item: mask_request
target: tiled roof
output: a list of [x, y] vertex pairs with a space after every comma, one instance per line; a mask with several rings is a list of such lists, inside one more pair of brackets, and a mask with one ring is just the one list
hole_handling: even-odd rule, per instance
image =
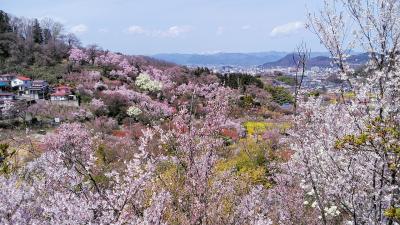
[[70, 93], [62, 92], [56, 92], [50, 95], [53, 96], [68, 96], [69, 94]]
[[18, 76], [17, 79], [24, 81], [28, 81], [32, 79], [29, 78], [24, 76]]
[[46, 83], [46, 81], [44, 80], [34, 80], [31, 82], [36, 83]]

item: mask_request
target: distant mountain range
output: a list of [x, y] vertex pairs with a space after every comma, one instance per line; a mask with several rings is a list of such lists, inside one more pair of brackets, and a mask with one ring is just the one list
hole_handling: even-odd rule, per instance
[[[276, 61], [272, 62], [267, 62], [261, 65], [260, 67], [268, 69], [280, 67], [292, 67], [296, 66], [294, 61], [299, 59], [298, 55], [295, 55], [295, 59], [293, 58], [293, 54], [287, 54], [287, 55], [280, 59]], [[310, 58], [307, 63], [307, 67], [313, 67], [317, 66], [323, 68], [331, 67], [332, 60], [330, 57], [326, 56], [316, 56]], [[364, 54], [356, 54], [349, 57], [346, 61], [348, 63], [353, 67], [357, 67], [366, 63], [367, 63], [368, 59], [368, 54], [366, 53], [362, 53]]]
[[[161, 60], [171, 62], [182, 65], [203, 66], [258, 66], [265, 63], [277, 61], [288, 54], [288, 52], [269, 51], [271, 52], [244, 53], [226, 53], [204, 54], [180, 54], [176, 53], [166, 54], [160, 54], [152, 55], [151, 57]], [[329, 55], [326, 53], [313, 53], [313, 56], [324, 56]]]
[[[181, 65], [194, 66], [257, 66], [261, 68], [271, 69], [281, 67], [294, 67], [295, 65], [293, 57], [293, 53], [273, 51], [268, 52], [246, 53], [226, 53], [204, 54], [181, 54], [177, 53], [152, 55], [153, 58]], [[309, 68], [316, 66], [323, 68], [331, 67], [332, 60], [327, 52], [313, 52], [307, 64]], [[349, 64], [355, 67], [365, 64], [368, 60], [368, 54], [366, 53], [361, 54], [357, 53], [352, 53], [355, 54], [346, 59]], [[298, 57], [295, 53], [296, 60]]]

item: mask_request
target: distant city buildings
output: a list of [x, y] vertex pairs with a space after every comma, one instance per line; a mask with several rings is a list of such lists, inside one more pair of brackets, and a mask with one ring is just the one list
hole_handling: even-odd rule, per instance
[[[290, 76], [296, 76], [297, 68], [291, 67], [285, 67], [265, 68], [257, 66], [248, 66], [226, 65], [222, 66], [218, 65], [202, 65], [205, 66], [215, 73], [227, 74], [234, 73], [244, 73], [249, 74], [255, 76], [262, 76], [266, 77], [270, 76], [273, 77], [281, 75]], [[337, 71], [335, 69], [323, 67], [313, 66], [305, 71], [305, 76], [303, 80], [302, 88], [306, 90], [325, 90], [338, 91], [342, 86], [339, 82], [334, 82], [328, 78], [335, 75]], [[290, 85], [284, 84], [283, 82], [279, 82], [274, 85], [282, 86], [286, 88], [290, 88]], [[189, 66], [191, 68], [195, 68], [199, 66]], [[299, 75], [301, 73], [297, 73]]]

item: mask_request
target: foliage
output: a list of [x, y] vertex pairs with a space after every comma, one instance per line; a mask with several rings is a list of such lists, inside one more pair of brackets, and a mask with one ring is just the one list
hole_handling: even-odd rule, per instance
[[234, 89], [238, 89], [244, 87], [242, 86], [251, 85], [255, 85], [256, 87], [263, 88], [263, 84], [261, 80], [254, 76], [248, 74], [238, 73], [232, 73], [230, 74], [219, 74], [217, 75], [220, 80], [220, 82], [226, 86]]
[[264, 133], [265, 131], [270, 130], [276, 129], [281, 133], [283, 133], [291, 127], [291, 125], [289, 122], [277, 123], [272, 122], [254, 121], [248, 121], [244, 123], [244, 127], [246, 128], [247, 134], [252, 135], [259, 135]]
[[267, 128], [269, 124], [266, 122], [248, 121], [244, 123], [244, 127], [246, 128], [247, 134], [251, 135], [260, 134], [266, 131]]
[[292, 86], [296, 84], [296, 81], [294, 77], [292, 76], [288, 76], [282, 75], [284, 76], [279, 76], [275, 79], [277, 80], [284, 83], [288, 85], [291, 85]]
[[156, 92], [161, 90], [162, 88], [162, 84], [159, 82], [151, 79], [149, 75], [144, 73], [142, 73], [136, 78], [135, 85], [139, 87], [142, 90], [152, 92]]
[[16, 153], [15, 151], [9, 152], [9, 145], [4, 143], [0, 143], [0, 175], [4, 174], [6, 175], [10, 173], [11, 171], [11, 157]]
[[390, 208], [385, 211], [385, 215], [386, 217], [394, 219], [396, 221], [400, 221], [400, 208]]
[[254, 106], [255, 104], [254, 98], [250, 95], [245, 95], [240, 98], [240, 102], [238, 104], [240, 107], [245, 108], [250, 108]]
[[211, 71], [206, 67], [198, 67], [192, 71], [191, 72], [193, 75], [198, 77], [202, 75], [206, 75], [211, 73]]
[[63, 63], [60, 63], [62, 64], [58, 64], [49, 66], [39, 66], [33, 65], [25, 68], [25, 67], [21, 68], [21, 67], [13, 69], [12, 70], [19, 73], [23, 74], [33, 79], [38, 80], [44, 80], [48, 82], [50, 84], [56, 84], [62, 79], [62, 75], [66, 73], [67, 71], [67, 65]]
[[234, 145], [230, 147], [232, 152], [236, 152], [233, 156], [221, 161], [216, 165], [216, 171], [221, 172], [233, 170], [239, 178], [239, 179], [243, 179], [245, 184], [252, 185], [262, 185], [266, 188], [270, 188], [271, 184], [269, 180], [268, 168], [266, 155], [268, 155], [268, 152], [266, 152], [266, 144], [256, 143], [255, 139], [250, 138], [246, 139], [242, 139], [239, 143]]
[[270, 85], [267, 85], [265, 88], [272, 96], [273, 101], [277, 103], [282, 105], [283, 104], [289, 103], [289, 104], [293, 103], [294, 99], [290, 92], [284, 88]]
[[[400, 187], [400, 109], [399, 42], [398, 15], [400, 3], [394, 0], [364, 1], [326, 1], [324, 12], [310, 15], [309, 28], [313, 29], [331, 54], [341, 76], [352, 88], [350, 93], [340, 89], [335, 95], [343, 97], [332, 105], [318, 97], [301, 100], [294, 115], [281, 116], [279, 120], [265, 120], [250, 113], [245, 117], [231, 118], [231, 106], [238, 107], [237, 95], [243, 91], [243, 106], [253, 105], [257, 99], [266, 96], [251, 90], [264, 86], [257, 77], [239, 74], [230, 76], [218, 75], [222, 86], [204, 68], [192, 71], [197, 76], [189, 76], [191, 71], [174, 69], [168, 72], [164, 64], [155, 68], [146, 60], [106, 51], [77, 48], [71, 59], [79, 71], [61, 77], [69, 82], [78, 83], [77, 92], [86, 94], [92, 98], [91, 103], [79, 108], [40, 103], [30, 106], [28, 110], [16, 110], [14, 105], [6, 103], [6, 111], [21, 117], [28, 111], [35, 117], [60, 117], [81, 123], [63, 123], [54, 130], [50, 130], [37, 149], [32, 149], [36, 156], [21, 167], [13, 167], [14, 160], [9, 160], [13, 153], [7, 145], [0, 145], [2, 173], [0, 179], [0, 224], [185, 224], [189, 225], [210, 224], [324, 224], [360, 224], [393, 225], [399, 222]], [[35, 44], [26, 54], [14, 55], [11, 51], [14, 43], [24, 44], [24, 40], [16, 38], [8, 16], [0, 12], [0, 59], [2, 64], [12, 65], [16, 57], [23, 63], [22, 67], [49, 63], [40, 56], [31, 57], [31, 52], [40, 53], [49, 43], [48, 35], [41, 23], [33, 22], [37, 38], [30, 40]], [[369, 53], [371, 61], [361, 82], [348, 74], [355, 74], [346, 61], [348, 48], [357, 42]], [[285, 88], [267, 85], [265, 89], [277, 104], [291, 103], [294, 99]], [[147, 117], [147, 123], [138, 122], [133, 126], [118, 126], [116, 119], [120, 122], [127, 116], [135, 116], [140, 113]], [[227, 143], [225, 138], [231, 129], [240, 133], [242, 122], [249, 137]], [[355, 29], [355, 40], [344, 42], [348, 24]], [[85, 71], [84, 68], [101, 69], [102, 73]], [[346, 23], [352, 19], [356, 23]]]
[[66, 58], [70, 47], [78, 44], [75, 36], [71, 34], [64, 35], [62, 32], [63, 27], [60, 23], [53, 21], [47, 18], [40, 21], [36, 19], [31, 20], [22, 18], [12, 17], [1, 10], [0, 15], [1, 30], [0, 31], [0, 64], [3, 70], [14, 70], [18, 67], [23, 68], [27, 68], [32, 65], [41, 66], [53, 66], [59, 64], [62, 60]]
[[142, 111], [138, 108], [135, 106], [130, 106], [127, 111], [127, 115], [131, 117], [136, 118], [141, 114], [142, 114]]

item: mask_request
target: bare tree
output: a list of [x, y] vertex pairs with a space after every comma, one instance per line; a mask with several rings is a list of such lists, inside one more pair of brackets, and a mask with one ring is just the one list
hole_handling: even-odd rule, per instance
[[[322, 44], [326, 47], [342, 74], [344, 79], [348, 81], [351, 87], [350, 78], [347, 76], [353, 72], [346, 61], [352, 49], [357, 48], [361, 48], [369, 54], [371, 69], [387, 73], [392, 71], [396, 66], [400, 45], [400, 25], [399, 21], [400, 11], [400, 2], [396, 0], [324, 0], [325, 6], [318, 14], [309, 14], [309, 19], [308, 28], [313, 31], [319, 38]], [[379, 86], [382, 98], [383, 95], [383, 77], [380, 77]], [[354, 35], [349, 35], [350, 31]]]
[[311, 50], [306, 46], [308, 45], [304, 42], [303, 42], [299, 45], [298, 45], [294, 53], [293, 54], [293, 60], [296, 66], [295, 77], [295, 84], [294, 113], [296, 114], [297, 110], [297, 107], [298, 97], [305, 75], [305, 74], [307, 67], [307, 63], [310, 58], [310, 56]]
[[[341, 79], [347, 81], [347, 82], [351, 88], [352, 86], [349, 76], [352, 72], [350, 65], [346, 62], [349, 55], [355, 44], [355, 40], [349, 37], [349, 35], [351, 20], [350, 16], [344, 11], [343, 7], [338, 7], [342, 0], [324, 0], [324, 8], [319, 13], [309, 14], [307, 27], [316, 34], [320, 41], [329, 52], [332, 58], [333, 62], [339, 69]], [[341, 96], [344, 102], [345, 101], [344, 94], [344, 83], [342, 83], [341, 90]]]
[[66, 42], [69, 48], [75, 47], [79, 47], [81, 44], [81, 43], [78, 38], [74, 34], [70, 33], [68, 34], [63, 36], [64, 41]]
[[92, 44], [87, 46], [87, 54], [89, 58], [89, 60], [91, 63], [93, 65], [97, 56], [98, 52], [101, 50], [97, 44]]

